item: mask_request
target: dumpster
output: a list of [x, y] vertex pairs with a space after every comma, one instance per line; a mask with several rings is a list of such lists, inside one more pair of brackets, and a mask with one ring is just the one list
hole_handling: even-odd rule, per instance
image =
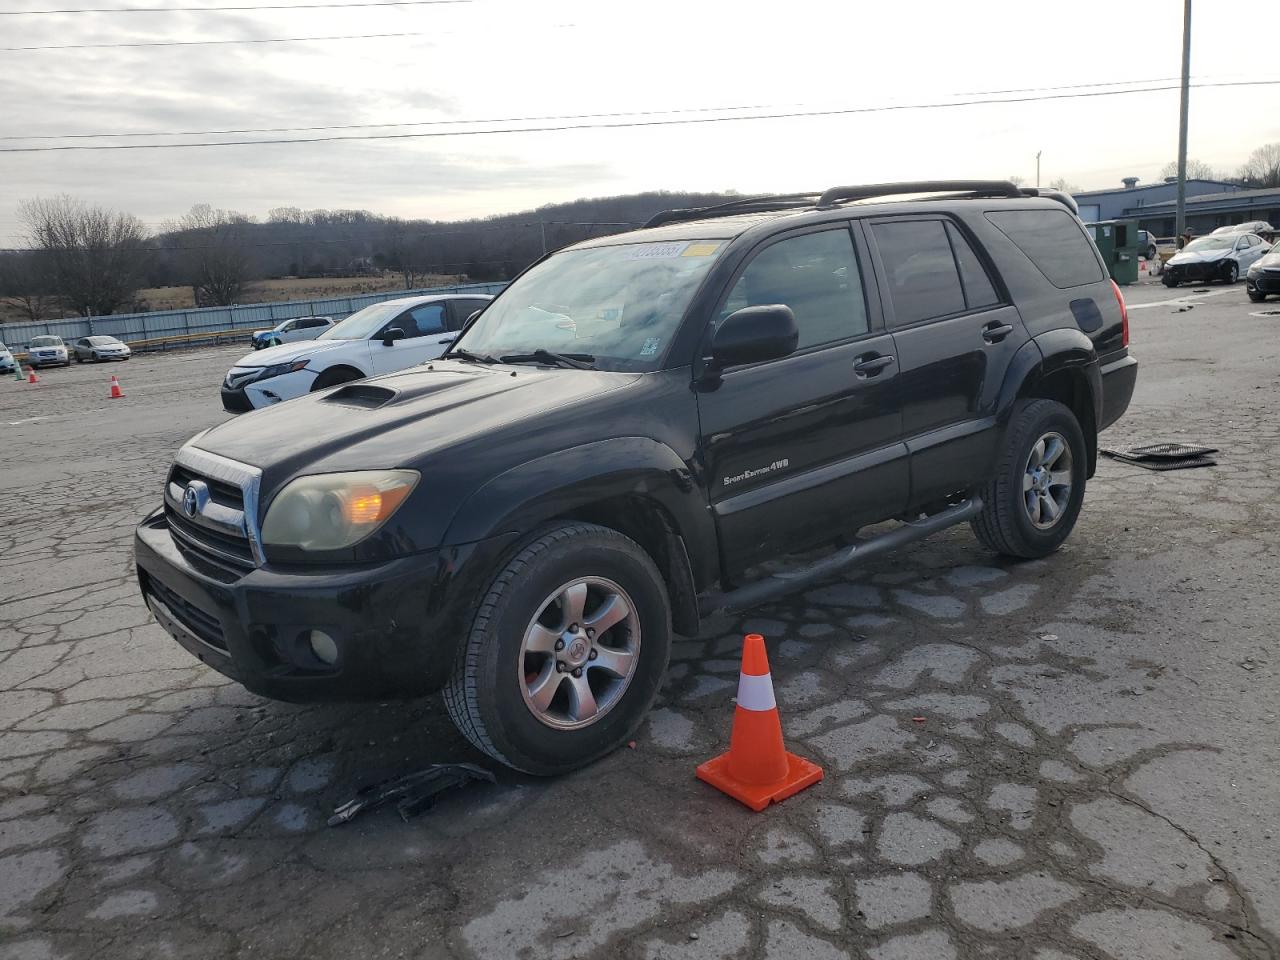
[[1137, 281], [1139, 272], [1139, 259], [1146, 252], [1142, 250], [1137, 220], [1121, 220], [1098, 221], [1086, 225], [1106, 264], [1111, 277], [1120, 285], [1127, 285]]

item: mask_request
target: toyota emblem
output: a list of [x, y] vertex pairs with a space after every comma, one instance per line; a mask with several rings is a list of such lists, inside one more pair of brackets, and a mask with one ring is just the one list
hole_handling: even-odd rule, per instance
[[183, 512], [190, 518], [195, 518], [202, 510], [208, 499], [208, 489], [206, 484], [199, 480], [192, 480], [185, 488], [182, 502]]

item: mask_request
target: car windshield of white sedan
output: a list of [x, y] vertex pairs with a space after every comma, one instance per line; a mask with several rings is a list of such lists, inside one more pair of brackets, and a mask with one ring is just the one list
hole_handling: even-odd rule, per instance
[[61, 338], [53, 336], [40, 336], [32, 339], [29, 345], [34, 348], [63, 346]]
[[101, 346], [116, 345], [121, 343], [116, 338], [108, 336], [92, 336], [88, 338], [88, 343], [93, 346]]
[[338, 323], [317, 338], [321, 340], [349, 340], [368, 339], [388, 321], [404, 311], [405, 307], [403, 303], [385, 302], [366, 307]]
[[654, 369], [662, 361], [685, 310], [704, 275], [728, 243], [723, 240], [684, 240], [669, 242], [636, 243], [572, 250], [557, 254], [526, 272], [498, 297], [457, 344], [471, 354], [500, 358], [542, 351], [588, 358], [600, 369], [634, 371]]
[[1225, 250], [1233, 248], [1236, 238], [1232, 236], [1217, 237], [1208, 236], [1191, 241], [1184, 249], [1188, 251], [1199, 252], [1206, 252], [1216, 250]]

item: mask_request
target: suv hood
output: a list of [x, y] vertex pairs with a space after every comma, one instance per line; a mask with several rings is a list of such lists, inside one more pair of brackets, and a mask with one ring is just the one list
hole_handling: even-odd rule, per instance
[[346, 340], [309, 340], [296, 343], [282, 345], [252, 352], [242, 357], [234, 366], [242, 368], [262, 367], [304, 358], [309, 358], [316, 355], [342, 349], [356, 341]]
[[577, 417], [586, 398], [618, 389], [639, 378], [642, 374], [541, 368], [530, 366], [485, 366], [457, 361], [434, 361], [431, 368], [423, 366], [315, 393], [235, 418], [194, 438], [194, 446], [263, 469], [263, 494], [298, 474], [421, 466], [433, 456], [475, 440], [499, 445], [511, 430], [525, 434], [535, 422], [539, 431], [552, 429], [548, 420], [557, 410]]

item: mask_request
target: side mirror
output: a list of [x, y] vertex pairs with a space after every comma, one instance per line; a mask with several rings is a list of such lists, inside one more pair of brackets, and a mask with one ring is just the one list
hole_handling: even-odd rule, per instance
[[711, 346], [712, 367], [716, 369], [742, 364], [760, 362], [788, 356], [795, 351], [798, 343], [798, 329], [793, 312], [787, 305], [774, 304], [748, 307], [735, 311], [720, 324], [713, 335]]
[[396, 327], [387, 328], [383, 333], [382, 344], [385, 346], [392, 346], [394, 342], [405, 338], [405, 334], [402, 328]]

